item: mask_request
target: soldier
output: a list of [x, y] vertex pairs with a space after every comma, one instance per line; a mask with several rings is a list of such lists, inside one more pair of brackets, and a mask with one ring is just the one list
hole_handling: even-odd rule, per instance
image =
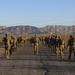
[[10, 55], [13, 54], [14, 54], [16, 42], [15, 44], [15, 39], [12, 35], [11, 37], [10, 42], [11, 49], [10, 47]]
[[55, 39], [53, 35], [51, 35], [51, 50], [55, 51], [54, 50]]
[[45, 45], [45, 34], [43, 34], [42, 39], [42, 44]]
[[15, 53], [17, 49], [17, 39], [18, 38], [14, 37], [14, 49]]
[[34, 40], [34, 53], [38, 54], [38, 49], [39, 39], [37, 35], [35, 35]]
[[24, 37], [21, 36], [21, 45], [23, 48], [24, 44]]
[[9, 58], [10, 52], [9, 53], [10, 49], [10, 39], [9, 41], [8, 36], [6, 32], [4, 39], [3, 37], [3, 41], [5, 46], [5, 54], [6, 58]]
[[72, 51], [73, 53], [73, 49], [74, 37], [73, 39], [72, 35], [70, 35], [70, 39], [68, 41], [68, 45], [67, 45], [69, 49], [69, 58], [68, 58], [70, 62]]
[[59, 54], [59, 43], [57, 35], [55, 38], [55, 52], [58, 57]]
[[49, 36], [47, 40], [48, 40], [48, 48], [51, 49], [51, 36]]
[[24, 45], [26, 41], [26, 37], [24, 37]]
[[20, 37], [18, 37], [17, 40], [17, 45], [19, 48], [20, 44]]
[[74, 53], [74, 62], [75, 60], [75, 37], [74, 39], [73, 45]]
[[22, 46], [23, 48], [24, 44], [24, 37], [22, 35], [20, 38], [20, 46]]
[[59, 48], [60, 52], [60, 56], [62, 59], [64, 54], [63, 53], [64, 47], [65, 49], [65, 44], [64, 40], [59, 37]]

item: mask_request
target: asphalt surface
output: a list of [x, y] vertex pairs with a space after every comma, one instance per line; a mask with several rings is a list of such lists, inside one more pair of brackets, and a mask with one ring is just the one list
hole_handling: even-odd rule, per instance
[[34, 47], [32, 46], [31, 45], [28, 41], [23, 47], [18, 47], [17, 49], [17, 53], [16, 53], [12, 55], [11, 55], [9, 59], [5, 58], [4, 55], [0, 56], [0, 75], [75, 75], [75, 63], [73, 59], [73, 54], [72, 57], [71, 61], [68, 61], [68, 52], [66, 49], [64, 52], [64, 57], [63, 59], [59, 57], [56, 57], [56, 56], [52, 50], [49, 50], [47, 46], [41, 45], [39, 47], [39, 54], [37, 55], [34, 54]]

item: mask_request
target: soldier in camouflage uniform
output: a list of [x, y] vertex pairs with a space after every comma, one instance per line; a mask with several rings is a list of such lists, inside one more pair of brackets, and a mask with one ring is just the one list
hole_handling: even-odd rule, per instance
[[45, 35], [43, 35], [42, 38], [42, 44], [45, 45]]
[[24, 37], [24, 45], [26, 41], [26, 37]]
[[20, 39], [20, 35], [17, 39], [17, 45], [19, 48], [20, 45], [20, 41], [21, 43]]
[[13, 54], [14, 54], [15, 46], [15, 39], [12, 35], [10, 41], [10, 47], [11, 45], [10, 50], [10, 55]]
[[69, 49], [69, 58], [68, 58], [70, 62], [72, 52], [74, 51], [73, 45], [74, 43], [74, 37], [73, 39], [72, 35], [70, 35], [70, 39], [68, 41], [68, 45], [67, 45]]
[[64, 47], [65, 49], [65, 44], [64, 40], [60, 38], [59, 43], [59, 47], [60, 53], [60, 57], [63, 58], [64, 52], [63, 54]]
[[34, 40], [34, 55], [35, 53], [38, 54], [38, 51], [39, 39], [37, 35], [35, 35]]
[[10, 52], [9, 53], [10, 49], [10, 41], [6, 32], [4, 39], [3, 37], [3, 41], [5, 46], [5, 54], [6, 58], [9, 58]]
[[60, 51], [59, 50], [59, 43], [57, 35], [55, 38], [55, 52], [58, 57]]
[[17, 49], [17, 39], [18, 38], [14, 37], [14, 49], [15, 53]]
[[24, 40], [25, 40], [23, 36], [22, 38], [21, 45], [24, 46]]
[[74, 53], [74, 62], [75, 60], [75, 39], [74, 37], [73, 47], [74, 51], [73, 49]]
[[48, 40], [48, 49], [51, 49], [51, 36], [49, 36], [47, 40]]

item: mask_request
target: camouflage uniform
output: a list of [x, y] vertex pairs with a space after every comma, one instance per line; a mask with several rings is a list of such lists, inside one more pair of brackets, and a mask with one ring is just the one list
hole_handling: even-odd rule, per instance
[[13, 54], [14, 54], [15, 46], [15, 40], [13, 36], [11, 36], [10, 43], [11, 48], [10, 49], [10, 55]]
[[25, 37], [22, 37], [22, 42], [24, 46], [25, 43]]
[[74, 55], [74, 62], [75, 60], [75, 38], [73, 43]]
[[62, 59], [63, 57], [64, 54], [63, 53], [64, 47], [65, 49], [65, 44], [64, 40], [62, 40], [62, 44], [60, 46], [60, 55]]
[[34, 53], [38, 54], [38, 47], [39, 43], [39, 39], [35, 34], [34, 41]]
[[17, 40], [15, 36], [14, 38], [14, 42], [13, 40], [14, 44], [14, 50], [16, 53], [17, 47]]
[[70, 35], [70, 39], [68, 41], [69, 53], [69, 60], [70, 62], [72, 51], [73, 53], [74, 47], [73, 49], [74, 37], [73, 39], [72, 35]]
[[10, 40], [8, 39], [8, 35], [6, 33], [5, 36], [3, 39], [3, 40], [5, 47], [5, 54], [6, 58], [9, 58], [10, 52], [9, 53], [10, 49]]
[[48, 49], [51, 49], [51, 36], [49, 36], [47, 40], [48, 40]]
[[60, 51], [59, 50], [59, 44], [57, 36], [55, 39], [55, 52], [58, 57]]
[[24, 37], [21, 36], [20, 39], [21, 42], [20, 43], [21, 46], [24, 46]]
[[20, 38], [20, 37], [17, 38], [17, 42], [18, 44], [16, 45], [20, 46], [20, 41], [21, 43]]
[[42, 44], [45, 45], [45, 36], [43, 36], [42, 39]]

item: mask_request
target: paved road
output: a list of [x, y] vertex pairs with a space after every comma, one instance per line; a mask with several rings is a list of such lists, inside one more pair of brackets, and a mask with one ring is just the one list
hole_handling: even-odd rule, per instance
[[9, 59], [7, 59], [2, 56], [0, 58], [0, 75], [75, 75], [75, 62], [73, 61], [73, 57], [72, 55], [72, 60], [69, 62], [67, 58], [68, 58], [68, 51], [63, 51], [65, 52], [65, 56], [62, 60], [60, 57], [56, 57], [56, 55], [50, 50], [48, 50], [48, 48], [46, 46], [40, 45], [39, 49], [39, 53], [38, 55], [34, 55], [34, 51], [33, 48], [34, 50], [33, 46], [32, 46], [28, 43], [26, 43], [24, 47], [19, 47], [17, 50], [17, 54], [16, 52], [13, 56], [12, 54]]

